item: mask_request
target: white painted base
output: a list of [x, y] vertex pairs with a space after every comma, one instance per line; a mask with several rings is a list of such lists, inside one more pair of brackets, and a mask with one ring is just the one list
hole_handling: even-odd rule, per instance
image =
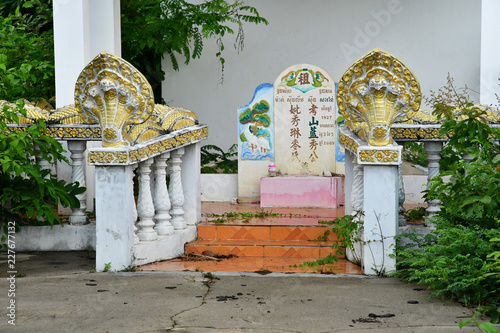
[[244, 202], [252, 201], [256, 201], [260, 200], [260, 178], [268, 176], [268, 172], [269, 160], [259, 161], [253, 161], [241, 160], [241, 157], [238, 162], [238, 198]]
[[133, 266], [146, 264], [162, 260], [172, 259], [184, 253], [184, 247], [185, 243], [192, 241], [197, 237], [197, 226], [187, 226], [187, 229], [177, 230], [176, 229], [173, 235], [165, 236], [159, 236], [158, 239], [152, 242], [139, 242], [134, 246], [133, 255], [134, 256], [132, 264]]
[[371, 165], [364, 165], [364, 237], [363, 262], [365, 274], [372, 275], [386, 274], [395, 270], [396, 266], [395, 258], [389, 256], [394, 253], [395, 243], [395, 237], [398, 231], [398, 197], [399, 179], [397, 166]]
[[201, 201], [214, 201], [229, 202], [234, 198], [238, 198], [238, 174], [201, 174]]
[[95, 250], [96, 242], [96, 225], [94, 223], [86, 225], [76, 226], [66, 224], [56, 225], [52, 228], [49, 226], [23, 226], [20, 231], [15, 234], [16, 239], [16, 251], [62, 251], [85, 250]]

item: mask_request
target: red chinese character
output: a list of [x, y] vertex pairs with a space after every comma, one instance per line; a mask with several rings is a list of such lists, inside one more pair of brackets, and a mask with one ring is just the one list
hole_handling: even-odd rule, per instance
[[298, 126], [298, 125], [300, 121], [300, 119], [298, 115], [294, 115], [291, 122], [292, 126]]
[[315, 117], [317, 112], [316, 111], [318, 107], [317, 105], [313, 104], [312, 104], [310, 109], [309, 107], [310, 114], [313, 114]]
[[318, 144], [316, 140], [314, 139], [313, 138], [310, 142], [309, 149], [313, 151], [315, 151], [317, 148]]
[[314, 162], [317, 158], [318, 160], [318, 157], [315, 151], [313, 151], [310, 156], [309, 159], [310, 157], [311, 162]]
[[298, 77], [299, 84], [302, 85], [306, 84], [310, 84], [309, 80], [309, 76], [308, 72], [301, 72]]
[[294, 139], [292, 142], [291, 146], [290, 148], [294, 150], [297, 150], [298, 148], [302, 148], [301, 147], [299, 144], [297, 139]]
[[258, 146], [254, 144], [250, 144], [250, 147], [252, 151], [253, 154], [254, 152], [258, 147]]
[[299, 106], [297, 105], [294, 107], [292, 104], [291, 106], [290, 113], [293, 114], [301, 114], [301, 112], [299, 110]]
[[294, 127], [290, 129], [290, 136], [295, 138], [299, 138], [297, 137], [301, 136], [300, 129], [296, 127]]

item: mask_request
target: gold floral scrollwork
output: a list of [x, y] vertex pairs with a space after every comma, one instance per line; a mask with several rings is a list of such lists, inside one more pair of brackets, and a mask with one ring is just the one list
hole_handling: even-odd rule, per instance
[[375, 127], [373, 130], [373, 137], [377, 139], [381, 139], [385, 137], [387, 132], [387, 131], [384, 127], [378, 126], [380, 127]]
[[375, 161], [372, 155], [376, 152], [374, 151], [376, 150], [368, 151], [364, 150], [366, 151], [360, 151], [358, 155], [360, 160], [364, 162], [373, 162]]
[[106, 128], [103, 130], [103, 134], [106, 140], [111, 141], [115, 140], [117, 137], [116, 131], [112, 128]]
[[384, 163], [397, 163], [399, 160], [399, 152], [391, 150], [363, 150], [358, 153], [358, 157], [361, 162]]
[[130, 151], [129, 153], [129, 157], [131, 162], [135, 162], [139, 161], [139, 155], [138, 151]]
[[357, 152], [358, 146], [358, 144], [352, 139], [344, 135], [343, 133], [339, 132], [339, 142], [345, 147], [349, 149], [354, 152]]

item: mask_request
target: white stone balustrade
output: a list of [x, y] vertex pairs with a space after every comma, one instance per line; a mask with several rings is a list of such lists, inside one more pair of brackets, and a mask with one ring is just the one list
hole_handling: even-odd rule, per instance
[[[199, 190], [200, 174], [200, 142], [196, 141], [188, 145], [163, 151], [154, 152], [152, 156], [136, 162], [126, 161], [124, 166], [112, 165], [106, 157], [94, 162], [98, 171], [96, 175], [96, 214], [97, 234], [96, 251], [102, 255], [96, 255], [96, 269], [101, 272], [107, 263], [111, 262], [111, 270], [119, 270], [132, 266], [172, 258], [184, 253], [184, 244], [196, 238], [196, 224], [201, 218], [201, 203]], [[121, 147], [112, 149], [108, 148], [92, 148], [89, 153], [103, 156], [111, 150], [111, 154], [130, 153], [135, 148]], [[136, 207], [133, 192], [133, 175], [135, 167], [138, 178], [138, 194]], [[119, 186], [121, 191], [130, 191], [128, 194], [115, 195], [113, 186]], [[116, 169], [123, 173], [108, 175], [107, 168]], [[127, 217], [120, 211], [113, 215], [112, 211], [121, 210], [127, 211]], [[167, 174], [169, 178], [169, 184], [167, 187]], [[120, 225], [124, 230], [118, 231]], [[122, 164], [116, 160], [116, 164]]]

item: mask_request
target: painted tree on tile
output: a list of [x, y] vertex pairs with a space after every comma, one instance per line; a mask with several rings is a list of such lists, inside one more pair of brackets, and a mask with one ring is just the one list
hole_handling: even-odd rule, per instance
[[240, 123], [246, 125], [242, 134], [241, 132], [240, 138], [242, 142], [249, 142], [253, 150], [256, 149], [260, 149], [264, 153], [267, 151], [272, 149], [272, 144], [270, 131], [265, 128], [271, 126], [271, 119], [266, 113], [268, 112], [270, 107], [268, 101], [262, 100], [259, 102], [254, 104], [251, 109], [249, 108], [242, 112], [239, 118]]

